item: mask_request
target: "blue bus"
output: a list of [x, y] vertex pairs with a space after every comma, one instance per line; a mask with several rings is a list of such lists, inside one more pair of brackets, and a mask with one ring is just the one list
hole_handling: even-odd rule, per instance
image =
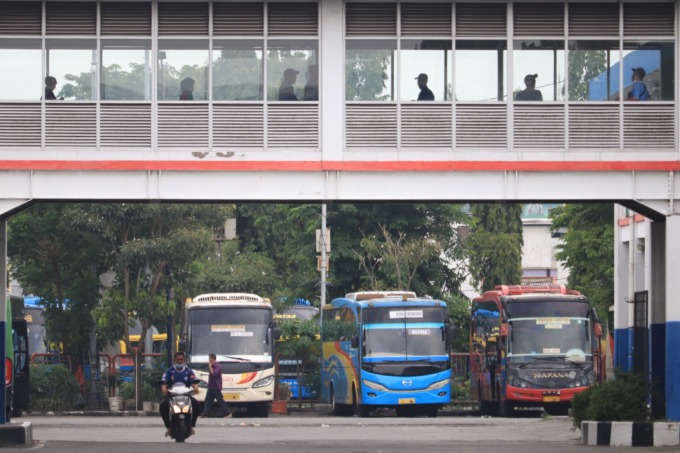
[[333, 414], [350, 416], [355, 413], [363, 417], [368, 416], [373, 408], [393, 408], [398, 416], [426, 415], [435, 418], [439, 408], [451, 402], [451, 375], [450, 345], [454, 329], [449, 321], [446, 302], [418, 297], [412, 292], [402, 291], [352, 293], [334, 300], [322, 309], [321, 338], [322, 342], [321, 399], [330, 403]]

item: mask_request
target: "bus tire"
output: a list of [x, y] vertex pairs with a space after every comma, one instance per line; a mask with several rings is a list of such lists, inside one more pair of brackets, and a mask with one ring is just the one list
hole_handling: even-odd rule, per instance
[[427, 405], [423, 407], [422, 412], [424, 415], [430, 418], [436, 418], [438, 414], [438, 409], [440, 408], [436, 405]]
[[337, 416], [351, 416], [353, 413], [353, 407], [350, 405], [338, 404], [335, 397], [335, 393], [333, 387], [331, 387], [330, 397], [331, 411], [332, 415]]
[[267, 418], [269, 414], [269, 404], [266, 402], [262, 403], [254, 403], [246, 407], [247, 416], [255, 418]]
[[499, 417], [511, 418], [515, 416], [515, 410], [514, 403], [515, 402], [511, 401], [504, 400], [499, 402]]

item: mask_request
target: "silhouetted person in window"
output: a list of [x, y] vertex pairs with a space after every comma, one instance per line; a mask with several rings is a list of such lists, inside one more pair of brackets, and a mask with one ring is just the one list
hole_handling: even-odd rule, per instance
[[419, 95], [417, 99], [419, 101], [434, 101], [434, 95], [432, 91], [427, 87], [428, 79], [428, 75], [424, 73], [420, 73], [416, 78], [420, 91]]
[[627, 99], [629, 101], [646, 101], [650, 99], [650, 95], [645, 84], [643, 80], [647, 72], [642, 68], [632, 68], [633, 73], [632, 78], [633, 84], [631, 90], [628, 94]]
[[188, 77], [183, 79], [180, 83], [180, 93], [179, 100], [194, 100], [193, 96], [193, 92], [195, 85], [195, 79]]
[[526, 88], [516, 94], [515, 99], [517, 101], [543, 101], [543, 99], [541, 91], [535, 89], [537, 74], [530, 74], [525, 76], [524, 81]]
[[295, 70], [292, 68], [287, 68], [284, 72], [283, 76], [283, 80], [280, 86], [279, 93], [278, 101], [297, 101], [298, 99], [295, 94], [293, 85], [296, 82], [299, 71]]
[[306, 84], [304, 88], [303, 100], [308, 101], [318, 101], [318, 65], [309, 65], [307, 73], [307, 80]]
[[[44, 100], [49, 100], [58, 100], [57, 99], [54, 93], [54, 89], [56, 88], [57, 82], [56, 78], [52, 76], [47, 76], [45, 79]], [[60, 96], [59, 100], [64, 100], [64, 98]]]

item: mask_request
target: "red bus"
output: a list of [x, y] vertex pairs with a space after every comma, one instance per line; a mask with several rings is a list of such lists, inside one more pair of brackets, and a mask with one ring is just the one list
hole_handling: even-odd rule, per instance
[[538, 286], [499, 286], [472, 300], [470, 347], [471, 397], [477, 401], [481, 415], [513, 416], [517, 408], [542, 408], [551, 414], [567, 414], [573, 396], [604, 377], [604, 352], [600, 346], [602, 327], [588, 299], [577, 291], [567, 289], [561, 285], [551, 284]]

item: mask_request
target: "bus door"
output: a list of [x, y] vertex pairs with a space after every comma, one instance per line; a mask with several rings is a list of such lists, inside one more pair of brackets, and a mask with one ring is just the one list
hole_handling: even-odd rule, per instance
[[29, 353], [28, 326], [25, 320], [14, 319], [12, 322], [14, 371], [13, 369], [14, 381], [13, 410], [13, 416], [19, 416], [22, 410], [27, 410], [29, 405], [30, 381], [29, 368]]

